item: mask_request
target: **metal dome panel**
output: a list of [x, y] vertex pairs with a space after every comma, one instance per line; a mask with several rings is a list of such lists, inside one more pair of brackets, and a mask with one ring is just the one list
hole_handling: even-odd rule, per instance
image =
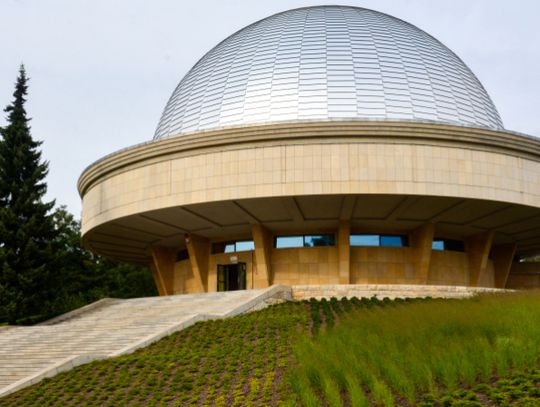
[[291, 10], [271, 16], [246, 27], [227, 38], [201, 58], [182, 80], [173, 93], [165, 108], [153, 139], [178, 135], [183, 133], [232, 126], [302, 120], [360, 119], [429, 121], [501, 129], [503, 125], [499, 115], [487, 92], [469, 68], [447, 47], [417, 27], [391, 16], [371, 10], [346, 6], [319, 6]]

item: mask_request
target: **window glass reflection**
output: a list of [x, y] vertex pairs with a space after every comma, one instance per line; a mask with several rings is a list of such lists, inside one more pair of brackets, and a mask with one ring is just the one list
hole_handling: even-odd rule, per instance
[[236, 250], [237, 252], [246, 251], [250, 251], [255, 249], [253, 241], [237, 241], [236, 244]]
[[247, 251], [254, 250], [254, 242], [250, 240], [244, 241], [233, 241], [217, 242], [212, 244], [212, 254], [225, 253], [231, 253], [243, 251]]
[[286, 248], [303, 247], [303, 236], [279, 236], [281, 237], [276, 237], [275, 242], [275, 247], [278, 248]]
[[307, 247], [334, 246], [335, 245], [334, 236], [334, 235], [327, 234], [325, 235], [308, 235], [304, 236], [304, 246]]
[[314, 247], [335, 246], [335, 236], [332, 234], [322, 234], [318, 235], [311, 235], [289, 236], [279, 236], [275, 237], [274, 246], [277, 248], [309, 247]]
[[368, 234], [352, 234], [350, 237], [350, 246], [371, 247], [377, 246], [386, 247], [407, 247], [409, 244], [407, 235], [390, 235]]
[[402, 247], [407, 246], [406, 241], [406, 236], [392, 235], [381, 235], [380, 239], [381, 245], [381, 246], [392, 247]]
[[365, 234], [361, 235], [351, 235], [350, 238], [350, 245], [353, 246], [379, 246], [380, 242], [379, 241], [379, 235], [374, 235]]

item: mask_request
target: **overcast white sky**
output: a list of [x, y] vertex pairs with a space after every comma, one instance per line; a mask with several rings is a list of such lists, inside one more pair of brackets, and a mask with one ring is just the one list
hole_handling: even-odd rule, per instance
[[[498, 108], [507, 129], [540, 136], [540, 24], [540, 1], [472, 0], [435, 1], [431, 0], [343, 0], [339, 2], [290, 0], [196, 0], [0, 0], [0, 104], [2, 108], [10, 102], [19, 64], [24, 61], [30, 79], [28, 112], [32, 120], [32, 137], [43, 141], [43, 157], [50, 162], [48, 198], [66, 205], [76, 217], [80, 217], [80, 200], [76, 187], [77, 179], [85, 167], [101, 157], [116, 150], [151, 139], [165, 104], [177, 84], [196, 61], [222, 39], [256, 20], [287, 9], [320, 4], [346, 4], [374, 9], [408, 21], [431, 34], [459, 55], [480, 79]], [[2, 114], [0, 126], [6, 122]]]

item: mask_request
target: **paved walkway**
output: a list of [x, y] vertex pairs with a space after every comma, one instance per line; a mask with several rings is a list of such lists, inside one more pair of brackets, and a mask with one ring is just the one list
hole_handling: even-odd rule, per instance
[[231, 316], [264, 306], [268, 299], [287, 292], [287, 288], [283, 286], [275, 286], [264, 290], [246, 290], [223, 293], [213, 293], [130, 299], [106, 299], [87, 307], [43, 324], [29, 327], [11, 327], [0, 330], [0, 396], [8, 394], [17, 389], [36, 382], [47, 376], [51, 376], [62, 370], [66, 370], [80, 364], [96, 359], [124, 354], [155, 341], [166, 335], [184, 328], [200, 320]]

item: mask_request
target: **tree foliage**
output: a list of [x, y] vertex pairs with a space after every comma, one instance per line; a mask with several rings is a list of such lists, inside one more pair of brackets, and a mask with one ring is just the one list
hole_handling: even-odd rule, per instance
[[51, 243], [57, 236], [50, 212], [55, 202], [42, 202], [47, 189], [44, 179], [48, 171], [48, 164], [41, 159], [41, 153], [38, 149], [41, 143], [31, 138], [29, 123], [24, 105], [26, 101], [27, 87], [27, 77], [23, 66], [21, 66], [15, 88], [13, 102], [4, 109], [7, 114], [7, 126], [0, 130], [2, 137], [0, 146], [0, 305], [9, 321], [14, 322], [21, 316], [38, 312], [39, 304], [48, 300], [52, 293], [46, 283], [49, 279], [54, 261]]
[[33, 140], [25, 107], [28, 80], [25, 70], [21, 65], [13, 96], [13, 102], [6, 107], [7, 125], [0, 130], [0, 322], [19, 323], [31, 323], [65, 312], [106, 296], [126, 298], [138, 296], [157, 295], [151, 275], [147, 269], [131, 265], [115, 264], [91, 253], [80, 245], [80, 223], [62, 207], [54, 209], [55, 201], [43, 202], [47, 189], [45, 178], [48, 172], [48, 163], [42, 160], [39, 148], [41, 142]]

